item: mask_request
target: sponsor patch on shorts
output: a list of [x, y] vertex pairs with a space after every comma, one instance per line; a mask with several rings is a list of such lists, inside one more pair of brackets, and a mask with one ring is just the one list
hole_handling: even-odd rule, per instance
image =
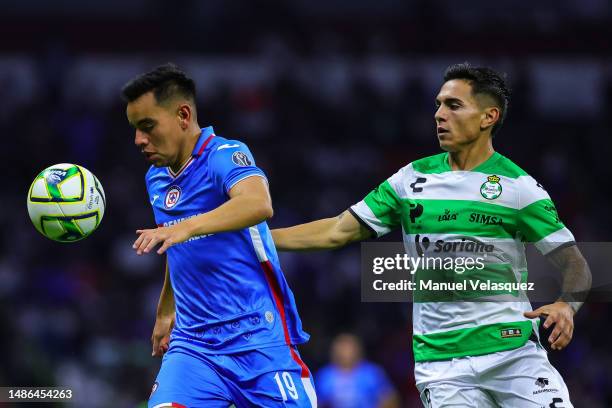
[[522, 332], [520, 328], [509, 328], [507, 329], [501, 329], [500, 332], [502, 338], [522, 337]]

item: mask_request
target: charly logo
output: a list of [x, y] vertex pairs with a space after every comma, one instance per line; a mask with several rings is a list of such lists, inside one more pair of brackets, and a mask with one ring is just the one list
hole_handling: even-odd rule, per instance
[[413, 194], [414, 193], [418, 193], [423, 191], [423, 188], [421, 187], [417, 187], [418, 184], [422, 184], [426, 183], [427, 179], [423, 177], [418, 177], [414, 182], [409, 185], [412, 189]]
[[563, 404], [563, 399], [561, 398], [553, 398], [551, 403], [549, 406], [549, 408], [564, 408], [564, 406], [558, 405], [556, 404]]
[[250, 166], [252, 164], [249, 158], [244, 152], [237, 151], [235, 152], [234, 152], [232, 156], [232, 160], [236, 165], [244, 167], [246, 166]]
[[458, 215], [456, 212], [452, 213], [451, 213], [449, 209], [445, 209], [444, 212], [444, 214], [439, 215], [438, 218], [438, 222], [442, 222], [447, 221], [456, 220]]
[[175, 185], [170, 187], [166, 194], [164, 202], [166, 208], [169, 209], [173, 207], [177, 204], [179, 200], [181, 195], [181, 191], [180, 187]]
[[500, 177], [495, 175], [487, 176], [487, 181], [482, 184], [480, 188], [480, 192], [483, 197], [488, 200], [492, 200], [498, 198], [502, 193], [502, 187], [500, 183]]

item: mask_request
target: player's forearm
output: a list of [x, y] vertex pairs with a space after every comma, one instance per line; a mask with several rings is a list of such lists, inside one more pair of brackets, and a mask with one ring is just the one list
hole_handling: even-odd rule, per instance
[[237, 230], [249, 227], [257, 224], [269, 218], [273, 215], [272, 207], [268, 200], [258, 196], [253, 196], [246, 195], [233, 198], [211, 211], [186, 220], [182, 223], [188, 230], [190, 236], [204, 235]]
[[558, 250], [548, 257], [551, 262], [561, 271], [563, 279], [562, 284], [562, 296], [557, 300], [569, 303], [572, 308], [576, 312], [585, 300], [591, 288], [592, 282], [592, 276], [588, 264], [576, 245], [569, 247]]
[[276, 229], [271, 231], [277, 249], [281, 251], [300, 251], [330, 249], [340, 247], [348, 243], [337, 237], [335, 237], [333, 233], [337, 218], [327, 218], [286, 228]]
[[169, 275], [168, 265], [166, 263], [166, 268], [164, 282], [158, 303], [157, 312], [157, 317], [168, 317], [172, 316], [175, 312], [175, 304], [174, 295], [170, 280]]

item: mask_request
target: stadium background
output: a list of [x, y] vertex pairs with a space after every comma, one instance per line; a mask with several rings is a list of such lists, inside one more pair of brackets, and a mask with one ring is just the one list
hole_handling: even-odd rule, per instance
[[[165, 61], [175, 61], [197, 80], [200, 125], [214, 125], [217, 134], [246, 141], [269, 177], [276, 212], [270, 226], [285, 226], [340, 213], [400, 167], [414, 159], [438, 152], [434, 123], [434, 101], [445, 66], [457, 62], [485, 63], [508, 73], [514, 94], [507, 121], [495, 141], [496, 149], [522, 166], [542, 183], [552, 196], [564, 221], [581, 241], [608, 241], [610, 236], [610, 118], [612, 114], [612, 62], [609, 41], [612, 36], [612, 6], [605, 0], [461, 2], [447, 0], [309, 1], [130, 1], [93, 2], [26, 0], [0, 4], [0, 118], [2, 178], [0, 224], [0, 385], [70, 385], [81, 396], [75, 407], [134, 406], [147, 397], [160, 361], [150, 357], [150, 336], [163, 275], [162, 259], [154, 255], [136, 257], [130, 247], [137, 228], [154, 225], [143, 182], [146, 164], [133, 144], [133, 134], [118, 96], [121, 85], [133, 76]], [[369, 358], [385, 367], [407, 407], [417, 406], [411, 347], [411, 305], [360, 303], [359, 245], [335, 252], [283, 255], [282, 261], [311, 341], [300, 349], [314, 371], [327, 362], [330, 339], [342, 330], [356, 333], [364, 340]], [[83, 242], [65, 246], [41, 238], [29, 222], [24, 199], [30, 182], [40, 169], [57, 162], [78, 162], [93, 171], [103, 183], [109, 204], [100, 230]], [[577, 316], [574, 340], [566, 351], [549, 355], [566, 380], [576, 407], [612, 407], [612, 353], [609, 346], [610, 304], [587, 304]]]

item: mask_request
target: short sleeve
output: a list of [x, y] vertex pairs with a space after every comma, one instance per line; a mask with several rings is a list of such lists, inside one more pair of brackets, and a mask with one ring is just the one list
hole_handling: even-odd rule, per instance
[[401, 225], [401, 182], [403, 170], [400, 170], [372, 191], [361, 201], [350, 207], [349, 211], [357, 218], [359, 222], [374, 233], [376, 237], [380, 237], [388, 233]]
[[534, 243], [539, 251], [545, 255], [557, 248], [575, 243], [574, 236], [566, 227], [560, 219], [555, 206], [549, 195], [539, 183], [530, 176], [522, 176], [519, 184], [520, 192], [518, 219], [518, 227], [524, 238], [528, 242]]
[[222, 144], [213, 146], [213, 151], [209, 159], [209, 168], [212, 174], [215, 186], [224, 193], [228, 194], [231, 188], [240, 181], [252, 176], [258, 176], [266, 178], [264, 172], [256, 166], [254, 158], [247, 146], [243, 143], [235, 140], [228, 140]]

